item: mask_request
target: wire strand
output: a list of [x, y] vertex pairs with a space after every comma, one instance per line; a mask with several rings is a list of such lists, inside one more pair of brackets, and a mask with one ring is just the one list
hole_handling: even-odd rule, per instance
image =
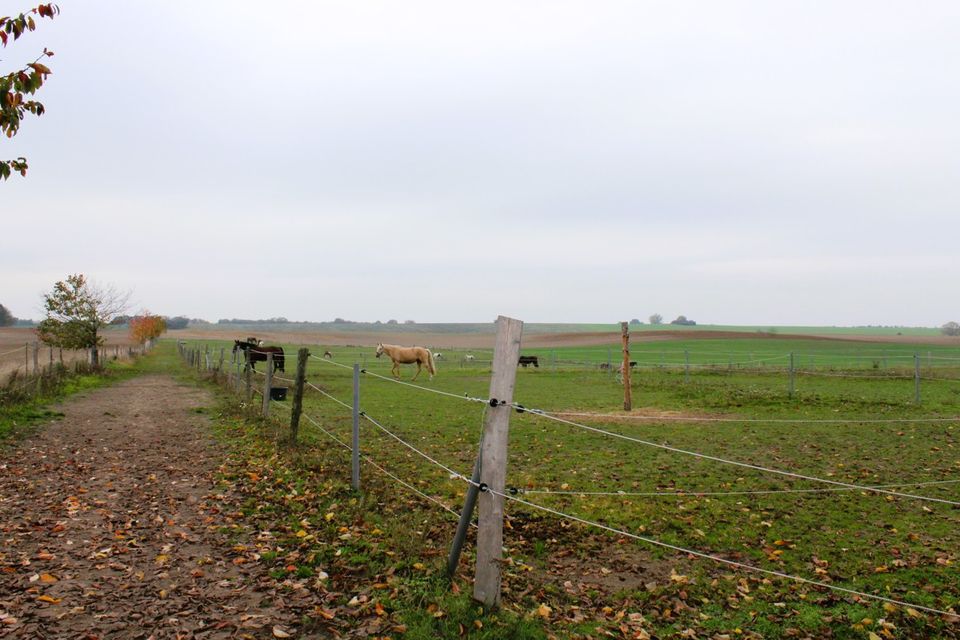
[[806, 480], [867, 491], [886, 494], [900, 497], [958, 506], [960, 502], [956, 501], [910, 494], [875, 488], [816, 477], [798, 473], [765, 467], [678, 448], [669, 445], [652, 442], [582, 424], [555, 416], [540, 410], [527, 409], [516, 403], [510, 403], [514, 407], [551, 420], [607, 436], [624, 440], [651, 447], [744, 468]]
[[487, 491], [502, 498], [515, 502], [564, 518], [654, 545], [746, 570], [761, 573], [857, 596], [924, 611], [932, 614], [956, 617], [956, 613], [876, 595], [805, 578], [728, 559], [675, 545], [581, 518], [485, 487]]
[[[674, 491], [646, 492], [633, 492], [621, 491], [611, 492], [563, 490], [559, 491], [544, 489], [525, 489], [517, 488], [518, 493], [525, 494], [596, 496], [653, 497], [699, 497], [706, 496], [710, 497], [782, 494], [843, 492], [857, 490], [849, 487], [835, 487], [837, 488], [761, 490], [754, 490], [719, 492], [678, 489]], [[869, 489], [913, 486], [917, 487], [952, 484], [960, 483], [960, 479], [939, 481], [908, 483], [900, 483], [877, 485], [871, 485]]]

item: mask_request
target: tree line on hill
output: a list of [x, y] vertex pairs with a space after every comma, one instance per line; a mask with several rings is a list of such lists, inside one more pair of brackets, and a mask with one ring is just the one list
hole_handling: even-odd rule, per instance
[[[697, 325], [696, 321], [689, 319], [684, 315], [679, 315], [676, 319], [672, 320], [669, 324], [675, 325], [692, 326]], [[663, 325], [663, 315], [656, 313], [649, 316], [648, 320], [650, 325]], [[634, 325], [641, 325], [645, 323], [636, 318], [631, 320], [629, 324]]]

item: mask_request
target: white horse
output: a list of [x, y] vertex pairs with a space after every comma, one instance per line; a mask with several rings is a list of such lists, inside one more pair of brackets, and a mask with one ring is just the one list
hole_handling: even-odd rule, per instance
[[421, 371], [423, 365], [427, 365], [430, 380], [436, 373], [436, 368], [433, 356], [430, 350], [422, 347], [405, 347], [378, 343], [376, 351], [376, 357], [378, 358], [385, 353], [390, 357], [393, 362], [392, 373], [398, 380], [400, 377], [399, 365], [416, 363], [418, 368], [416, 373], [411, 380], [415, 380]]

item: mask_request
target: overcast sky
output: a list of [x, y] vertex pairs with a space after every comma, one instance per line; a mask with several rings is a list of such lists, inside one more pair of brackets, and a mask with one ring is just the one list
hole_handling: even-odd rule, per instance
[[[19, 317], [42, 317], [41, 294], [72, 272], [132, 291], [136, 310], [209, 319], [284, 316], [292, 320], [492, 321], [500, 313], [531, 322], [604, 322], [683, 314], [701, 323], [842, 325], [873, 324], [937, 326], [960, 317], [960, 3], [863, 1], [460, 2], [76, 2], [60, 0], [61, 15], [0, 52], [0, 71], [10, 71], [50, 47], [53, 74], [38, 95], [48, 114], [26, 120], [17, 138], [0, 141], [0, 158], [29, 157], [30, 173], [0, 184], [0, 301]], [[0, 16], [30, 5], [0, 0]]]

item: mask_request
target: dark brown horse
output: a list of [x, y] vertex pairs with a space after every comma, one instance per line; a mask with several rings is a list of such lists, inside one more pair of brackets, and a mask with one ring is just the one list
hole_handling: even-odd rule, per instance
[[255, 362], [267, 360], [267, 354], [273, 354], [273, 372], [278, 371], [285, 372], [284, 363], [284, 352], [281, 347], [273, 346], [259, 346], [246, 341], [235, 340], [235, 344], [233, 348], [234, 354], [239, 350], [247, 352], [251, 368], [255, 370]]

